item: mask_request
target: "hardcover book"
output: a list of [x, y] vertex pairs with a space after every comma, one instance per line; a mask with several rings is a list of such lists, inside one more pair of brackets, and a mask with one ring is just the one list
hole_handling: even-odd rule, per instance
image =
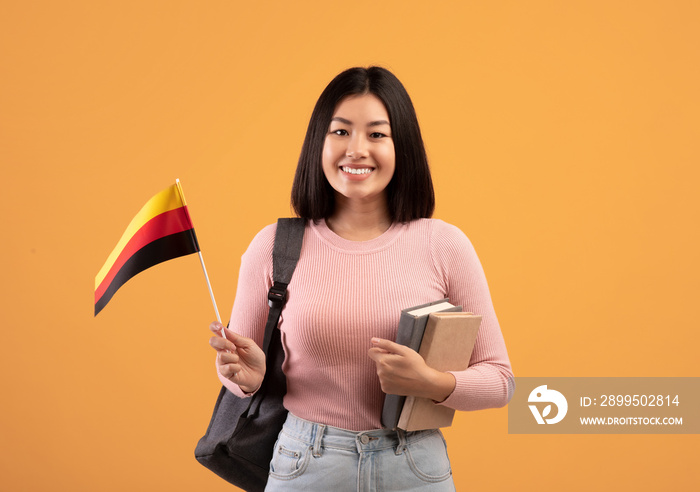
[[[431, 313], [445, 311], [461, 311], [461, 307], [455, 306], [449, 302], [449, 298], [436, 301], [412, 307], [402, 310], [399, 322], [396, 342], [409, 347], [416, 351], [420, 348], [429, 314]], [[382, 423], [386, 428], [393, 429], [397, 427], [402, 407], [406, 398], [405, 396], [387, 394], [385, 398], [382, 414]]]
[[[424, 359], [427, 365], [439, 371], [461, 371], [467, 369], [481, 322], [481, 316], [463, 312], [438, 312], [430, 314], [425, 327], [423, 339], [418, 352]], [[412, 431], [452, 426], [455, 410], [438, 404], [427, 398], [408, 396], [405, 400], [398, 422], [397, 427], [407, 431]]]

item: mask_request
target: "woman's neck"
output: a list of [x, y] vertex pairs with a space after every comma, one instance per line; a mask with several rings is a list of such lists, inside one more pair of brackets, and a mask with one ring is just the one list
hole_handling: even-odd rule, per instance
[[373, 203], [359, 203], [343, 200], [344, 196], [336, 201], [336, 207], [333, 215], [326, 220], [327, 226], [336, 234], [345, 239], [356, 241], [366, 241], [378, 237], [388, 230], [391, 225], [386, 199]]

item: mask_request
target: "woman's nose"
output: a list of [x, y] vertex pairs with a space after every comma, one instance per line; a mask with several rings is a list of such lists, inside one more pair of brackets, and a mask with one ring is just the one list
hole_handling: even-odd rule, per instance
[[362, 136], [356, 135], [351, 137], [346, 150], [346, 156], [352, 159], [359, 159], [364, 158], [368, 156], [367, 142]]

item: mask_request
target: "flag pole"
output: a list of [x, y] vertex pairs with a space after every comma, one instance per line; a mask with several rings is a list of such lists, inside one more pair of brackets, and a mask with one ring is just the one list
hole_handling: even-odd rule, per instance
[[[213, 306], [216, 314], [217, 320], [220, 323], [222, 323], [218, 308], [215, 299], [213, 291], [205, 265], [201, 251], [193, 227], [191, 229], [193, 236], [194, 241], [197, 246], [198, 254], [200, 261], [204, 274]], [[176, 179], [177, 188], [183, 204], [186, 208], [186, 203], [183, 191], [181, 185], [180, 180]], [[223, 338], [226, 338], [225, 335], [223, 327], [221, 333]], [[189, 212], [187, 211], [188, 220], [189, 218]], [[191, 226], [191, 219], [190, 224]]]

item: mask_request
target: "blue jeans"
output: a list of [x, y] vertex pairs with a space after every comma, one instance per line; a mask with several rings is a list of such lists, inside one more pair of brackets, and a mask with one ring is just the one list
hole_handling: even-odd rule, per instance
[[439, 492], [455, 490], [444, 438], [439, 430], [408, 432], [383, 429], [359, 432], [346, 430], [307, 421], [289, 414], [275, 447], [266, 491], [301, 491], [364, 492], [426, 490]]

